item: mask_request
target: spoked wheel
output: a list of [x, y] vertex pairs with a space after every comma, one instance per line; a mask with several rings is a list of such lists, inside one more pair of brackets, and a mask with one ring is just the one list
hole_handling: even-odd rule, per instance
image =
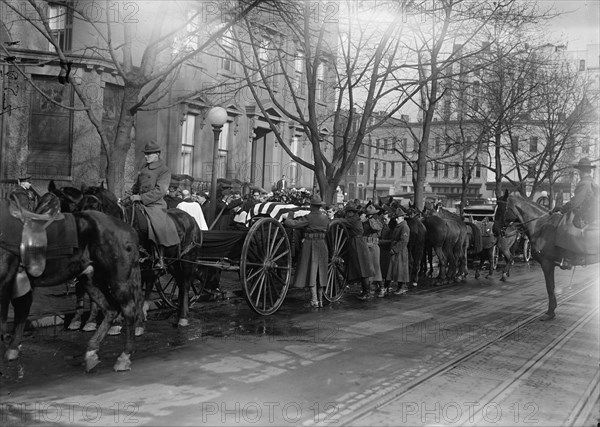
[[291, 280], [292, 260], [290, 243], [285, 230], [279, 222], [272, 218], [262, 218], [251, 227], [245, 239], [241, 255], [240, 267], [242, 284], [246, 300], [252, 309], [257, 313], [263, 315], [269, 315], [275, 313], [282, 303], [288, 291]]
[[[155, 279], [155, 287], [163, 302], [167, 307], [174, 308], [178, 308], [178, 302], [179, 288], [176, 283], [175, 279], [171, 273], [166, 271]], [[189, 307], [192, 307], [198, 300], [202, 291], [201, 284], [196, 281], [193, 281], [190, 286], [189, 295]]]
[[329, 302], [334, 302], [339, 300], [343, 294], [345, 290], [347, 282], [347, 262], [349, 246], [349, 242], [348, 233], [346, 228], [340, 220], [333, 220], [330, 224], [326, 233], [326, 237], [329, 253], [328, 267], [327, 286], [322, 296]]
[[529, 262], [531, 259], [531, 245], [529, 240], [526, 236], [523, 239], [523, 258], [525, 262]]
[[492, 249], [492, 254], [491, 258], [492, 266], [492, 271], [494, 271], [497, 269], [499, 258], [499, 253], [497, 245], [494, 245]]

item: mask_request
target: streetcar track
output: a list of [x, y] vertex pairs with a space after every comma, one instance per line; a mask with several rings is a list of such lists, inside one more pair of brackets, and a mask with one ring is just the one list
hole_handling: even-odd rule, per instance
[[[532, 310], [535, 314], [530, 315], [500, 335], [489, 341], [483, 343], [456, 356], [451, 360], [438, 366], [416, 379], [404, 385], [391, 386], [372, 394], [380, 394], [384, 397], [366, 403], [359, 408], [353, 409], [351, 413], [338, 420], [343, 424], [353, 423], [370, 414], [375, 410], [388, 405], [425, 383], [441, 375], [454, 369], [460, 364], [476, 356], [496, 343], [503, 340], [525, 326], [539, 320], [537, 319], [545, 312], [547, 305], [547, 301], [545, 300], [533, 306]], [[595, 282], [591, 279], [588, 283], [584, 283], [580, 288], [570, 293], [557, 296], [557, 307], [583, 292], [594, 286]], [[326, 425], [327, 423], [319, 422], [315, 423], [308, 421], [303, 425]], [[585, 316], [591, 316], [599, 310], [595, 308]], [[322, 419], [328, 414], [321, 414], [315, 419]], [[580, 412], [588, 405], [582, 402]], [[340, 408], [343, 412], [342, 404], [339, 404]]]

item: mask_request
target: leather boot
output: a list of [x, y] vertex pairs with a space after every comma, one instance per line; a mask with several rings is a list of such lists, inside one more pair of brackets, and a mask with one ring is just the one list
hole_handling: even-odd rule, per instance
[[317, 292], [318, 304], [321, 309], [323, 306], [323, 288], [320, 286], [319, 285]]
[[363, 301], [370, 299], [370, 285], [367, 279], [363, 279], [362, 284], [362, 292], [356, 297], [360, 300], [364, 300]]
[[316, 308], [320, 307], [319, 306], [316, 286], [310, 286], [311, 297], [311, 301], [305, 305], [308, 307], [315, 308]]

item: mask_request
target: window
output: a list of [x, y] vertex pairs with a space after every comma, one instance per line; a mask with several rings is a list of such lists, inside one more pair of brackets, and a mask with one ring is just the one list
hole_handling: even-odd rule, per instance
[[403, 138], [402, 141], [402, 150], [403, 152], [407, 152], [408, 151], [408, 147], [407, 138]]
[[296, 52], [295, 64], [295, 85], [296, 95], [304, 96], [306, 91], [306, 83], [304, 77], [305, 64], [305, 60], [304, 53], [300, 51]]
[[376, 155], [379, 154], [380, 144], [380, 140], [378, 139], [376, 139], [376, 144], [375, 153]]
[[359, 162], [358, 165], [358, 175], [363, 176], [364, 176], [365, 172], [365, 163], [363, 162]]
[[219, 156], [218, 169], [217, 171], [218, 177], [226, 177], [227, 168], [228, 148], [227, 150], [228, 145], [229, 129], [229, 124], [228, 122], [223, 125], [219, 139], [218, 148], [219, 152]]
[[[296, 186], [297, 177], [298, 171], [297, 163], [291, 159], [289, 166], [289, 170], [288, 175], [290, 178], [290, 183], [292, 186]], [[299, 139], [297, 136], [293, 136], [291, 142], [290, 149], [294, 155], [299, 155]]]
[[440, 137], [436, 137], [435, 140], [435, 152], [438, 153], [440, 152], [441, 146], [441, 139]]
[[454, 166], [454, 178], [458, 178], [459, 172], [460, 167], [458, 163], [457, 162]]
[[42, 96], [38, 91], [31, 91], [31, 104], [30, 126], [28, 144], [27, 167], [27, 173], [36, 176], [41, 176], [46, 179], [65, 179], [71, 177], [72, 157], [72, 143], [73, 111], [65, 109], [51, 102], [47, 98], [51, 99], [65, 106], [73, 107], [73, 97], [71, 85], [62, 85], [53, 77], [32, 76], [33, 82], [46, 96]]
[[221, 68], [227, 71], [233, 72], [234, 66], [233, 60], [235, 51], [234, 48], [233, 35], [231, 30], [227, 30], [223, 35], [221, 39], [221, 46], [223, 50], [223, 56], [221, 60]]
[[382, 162], [382, 177], [386, 177], [387, 171], [387, 164], [386, 162]]
[[401, 161], [401, 175], [403, 178], [406, 177], [407, 165], [407, 163], [403, 161], [402, 163]]
[[186, 114], [182, 127], [181, 146], [180, 169], [180, 173], [193, 176], [193, 165], [194, 151], [195, 133], [194, 135], [195, 127], [195, 122], [196, 116], [193, 114]]
[[390, 162], [390, 177], [394, 177], [395, 171], [395, 164], [394, 162]]
[[359, 149], [359, 154], [364, 155], [365, 153], [365, 145], [364, 140], [361, 144], [360, 148]]
[[481, 178], [481, 165], [477, 164], [475, 167], [475, 174], [476, 178]]
[[585, 71], [586, 67], [586, 61], [583, 59], [579, 61], [579, 71]]
[[449, 164], [445, 164], [444, 167], [444, 178], [448, 178], [449, 174], [450, 165]]
[[355, 199], [356, 197], [356, 193], [355, 184], [353, 183], [348, 183], [348, 195], [349, 199]]
[[535, 165], [528, 165], [527, 168], [527, 174], [526, 178], [534, 178], [535, 176]]
[[389, 139], [385, 138], [383, 140], [383, 152], [386, 153], [388, 151], [392, 152], [391, 146], [390, 148], [388, 145], [388, 140]]
[[439, 166], [437, 162], [433, 162], [433, 174], [434, 178], [437, 178], [439, 173]]
[[517, 152], [519, 151], [518, 148], [519, 138], [518, 136], [514, 136], [512, 137], [511, 138], [511, 149], [513, 152]]
[[362, 183], [358, 183], [357, 186], [357, 198], [361, 199], [359, 200], [364, 200], [365, 198], [365, 193], [364, 184]]
[[534, 153], [538, 151], [538, 137], [532, 136], [531, 138], [530, 136], [529, 147], [529, 152], [530, 152]]
[[[72, 25], [73, 18], [71, 9], [70, 9], [63, 5], [54, 4], [50, 3], [48, 6], [48, 24], [50, 28], [50, 33], [62, 51], [71, 51]], [[56, 51], [55, 47], [50, 42], [49, 49], [52, 53]]]
[[316, 100], [321, 102], [325, 101], [325, 97], [324, 74], [324, 62], [320, 62], [317, 68], [316, 75], [317, 82], [316, 80]]
[[357, 168], [356, 163], [353, 162], [351, 165], [348, 173], [352, 176], [356, 176], [357, 172]]

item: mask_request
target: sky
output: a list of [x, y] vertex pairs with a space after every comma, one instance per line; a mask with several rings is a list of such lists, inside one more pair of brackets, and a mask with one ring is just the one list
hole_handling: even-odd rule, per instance
[[585, 50], [587, 44], [600, 44], [600, 0], [562, 0], [558, 1], [544, 0], [538, 0], [539, 5], [544, 8], [554, 5], [557, 11], [565, 12], [564, 14], [553, 19], [549, 27], [553, 37], [557, 37], [568, 41], [568, 50]]

